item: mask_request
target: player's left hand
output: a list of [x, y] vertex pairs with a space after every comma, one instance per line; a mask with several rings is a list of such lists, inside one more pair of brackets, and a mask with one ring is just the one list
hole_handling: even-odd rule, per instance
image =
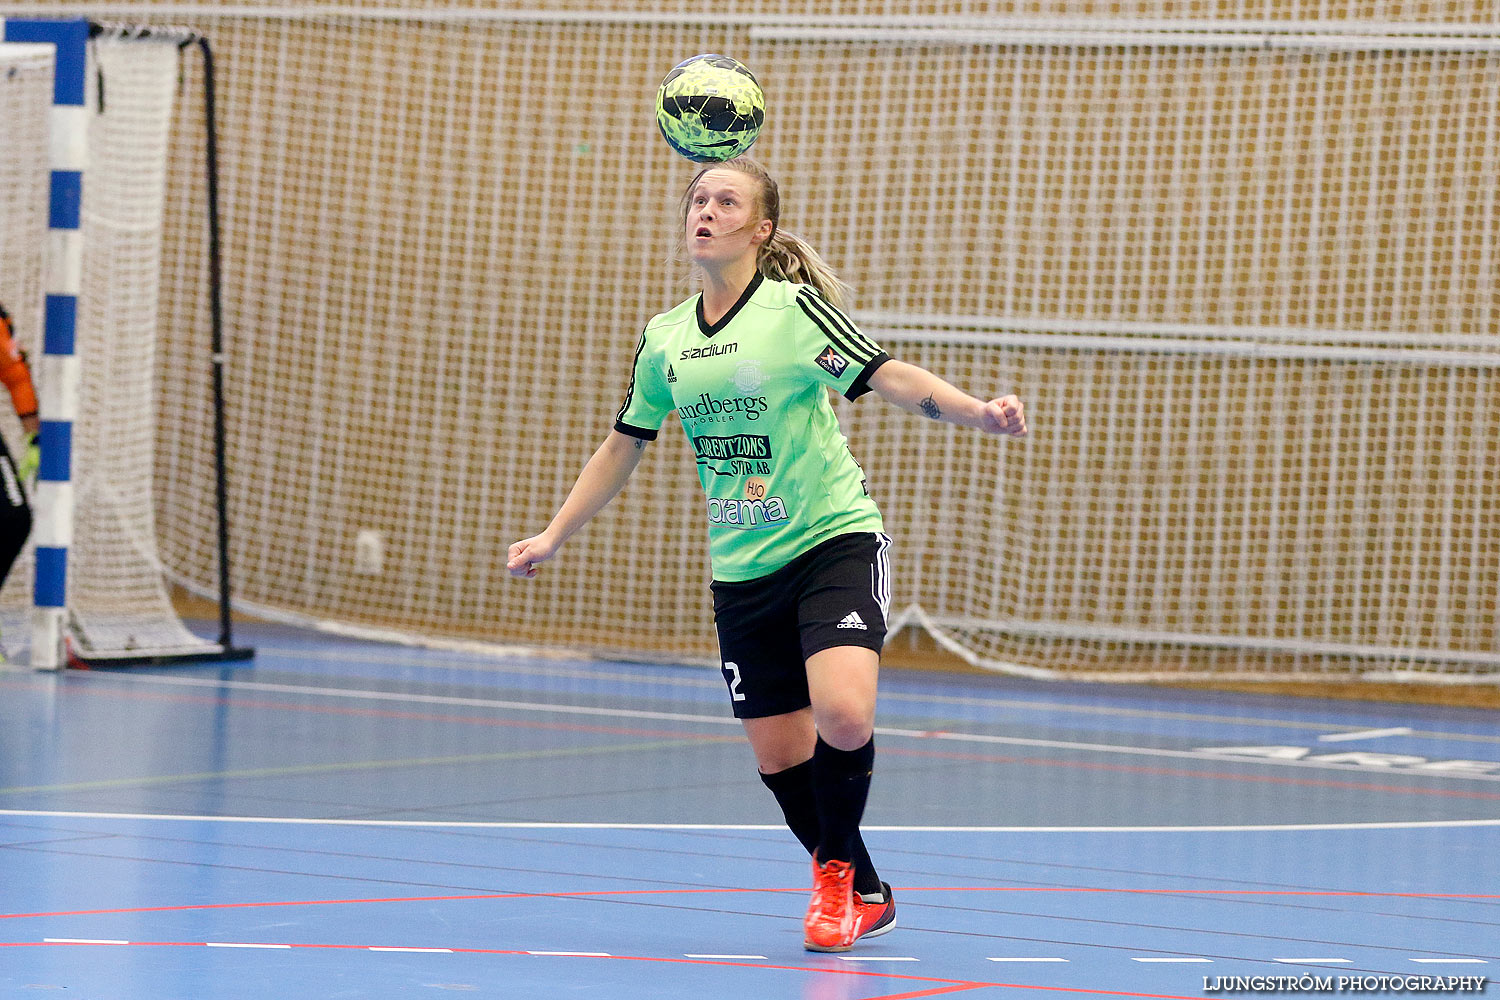
[[982, 430], [988, 433], [1009, 435], [1015, 437], [1023, 436], [1028, 432], [1023, 405], [1018, 396], [1012, 394], [987, 402], [984, 408]]
[[25, 437], [25, 447], [20, 460], [16, 468], [17, 473], [21, 481], [28, 484], [34, 481], [38, 473], [40, 462], [40, 448], [37, 432], [32, 432]]

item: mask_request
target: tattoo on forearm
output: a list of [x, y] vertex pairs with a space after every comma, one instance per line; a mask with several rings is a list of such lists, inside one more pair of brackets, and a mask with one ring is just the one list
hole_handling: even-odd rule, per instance
[[940, 418], [942, 414], [941, 408], [937, 405], [932, 395], [930, 395], [922, 400], [919, 405], [924, 415], [935, 420]]
[[644, 449], [647, 443], [644, 439], [638, 438], [634, 440], [634, 448], [639, 451]]

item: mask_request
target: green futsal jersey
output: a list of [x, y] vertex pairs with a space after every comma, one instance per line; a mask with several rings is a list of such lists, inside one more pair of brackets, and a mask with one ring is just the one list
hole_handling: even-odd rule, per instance
[[838, 426], [826, 389], [835, 389], [851, 400], [869, 391], [868, 379], [890, 357], [862, 334], [848, 318], [809, 286], [762, 278], [758, 273], [734, 306], [714, 325], [704, 322], [701, 294], [650, 320], [636, 352], [633, 375], [614, 429], [637, 438], [653, 441], [666, 414], [675, 411], [693, 446], [705, 495], [713, 578], [729, 583], [766, 576], [825, 539], [846, 533], [883, 531], [881, 515], [869, 497], [862, 472]]

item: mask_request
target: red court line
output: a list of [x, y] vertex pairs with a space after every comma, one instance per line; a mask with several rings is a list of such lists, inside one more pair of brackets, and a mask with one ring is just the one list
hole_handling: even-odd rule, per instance
[[[641, 896], [712, 894], [806, 894], [806, 887], [790, 888], [685, 888], [526, 893], [473, 894], [280, 901], [259, 901], [0, 914], [0, 919], [12, 919], [282, 907], [518, 899], [578, 899]], [[902, 892], [971, 892], [1020, 893], [1254, 896], [1459, 900], [1500, 900], [1500, 894], [1388, 892], [1313, 890], [1069, 887], [996, 886], [901, 886]]]
[[[1154, 1000], [1201, 1000], [1199, 998], [1165, 994], [999, 982], [956, 980], [896, 973], [885, 973], [862, 969], [794, 966], [717, 960], [639, 956], [600, 956], [566, 955], [533, 956], [529, 952], [510, 949], [450, 948], [453, 954], [499, 955], [601, 961], [622, 961], [734, 968], [768, 971], [785, 971], [824, 976], [837, 975], [891, 981], [941, 984], [936, 987], [908, 992], [867, 997], [863, 1000], [907, 1000], [988, 988], [1034, 990], [1084, 995], [1147, 998]], [[0, 948], [49, 947], [207, 947], [207, 942], [166, 942], [142, 941], [116, 945], [97, 945], [81, 942], [0, 942]], [[342, 944], [288, 943], [290, 949], [364, 951], [380, 946]]]
[[[454, 954], [495, 955], [534, 958], [637, 962], [734, 968], [768, 971], [784, 971], [818, 975], [833, 975], [904, 982], [942, 984], [937, 987], [918, 991], [869, 997], [865, 1000], [906, 1000], [988, 987], [996, 984], [850, 968], [794, 966], [720, 960], [646, 956], [596, 955], [534, 955], [525, 950], [452, 947], [446, 950]], [[47, 942], [0, 942], [0, 947], [155, 947], [209, 947], [207, 942], [136, 941], [121, 944], [99, 945], [88, 942], [51, 941]], [[383, 946], [285, 942], [289, 950], [319, 950], [364, 951]]]

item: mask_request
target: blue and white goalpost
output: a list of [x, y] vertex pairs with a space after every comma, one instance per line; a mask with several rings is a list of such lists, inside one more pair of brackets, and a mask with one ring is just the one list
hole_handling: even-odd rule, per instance
[[4, 42], [50, 45], [54, 51], [53, 105], [50, 113], [48, 227], [42, 277], [44, 297], [43, 360], [35, 372], [41, 425], [41, 461], [33, 504], [35, 554], [34, 589], [35, 609], [31, 641], [31, 663], [39, 669], [56, 669], [63, 664], [63, 621], [67, 600], [68, 553], [73, 534], [74, 500], [71, 479], [72, 430], [78, 407], [79, 369], [75, 348], [83, 255], [81, 227], [82, 185], [88, 158], [88, 123], [85, 103], [89, 24], [84, 20], [5, 20]]
[[[47, 226], [41, 252], [41, 363], [32, 365], [41, 419], [41, 464], [32, 502], [34, 557], [30, 662], [37, 669], [56, 670], [72, 661], [113, 665], [244, 658], [250, 651], [234, 649], [228, 637], [227, 572], [224, 568], [220, 641], [211, 643], [187, 630], [173, 608], [156, 542], [153, 488], [157, 387], [158, 297], [168, 172], [168, 139], [183, 47], [200, 42], [208, 65], [207, 44], [185, 29], [105, 28], [84, 19], [0, 19], [5, 47], [52, 48], [55, 66], [47, 146]], [[218, 387], [222, 359], [216, 324], [213, 347], [204, 346]], [[35, 316], [18, 321], [21, 342], [36, 338]], [[222, 487], [219, 497], [221, 551], [225, 551]], [[13, 656], [20, 644], [9, 629], [4, 638]]]

